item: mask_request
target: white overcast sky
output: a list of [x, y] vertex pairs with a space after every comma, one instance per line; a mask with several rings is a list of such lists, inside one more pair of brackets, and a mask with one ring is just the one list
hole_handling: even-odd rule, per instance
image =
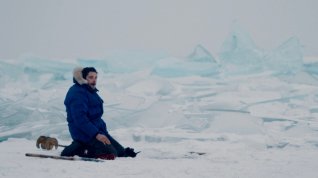
[[304, 55], [318, 55], [318, 0], [312, 0], [111, 0], [0, 0], [0, 58], [17, 58], [27, 54], [45, 57], [62, 58], [93, 57], [102, 57], [113, 50], [132, 50], [161, 51], [173, 56], [187, 56], [197, 44], [202, 44], [216, 57], [234, 22], [238, 24], [249, 33], [259, 48], [266, 50], [272, 50], [291, 37], [296, 36], [304, 46]]

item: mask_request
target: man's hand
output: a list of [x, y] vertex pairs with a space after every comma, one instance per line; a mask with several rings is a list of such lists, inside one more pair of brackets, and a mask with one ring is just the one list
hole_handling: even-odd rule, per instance
[[110, 145], [111, 143], [108, 138], [104, 135], [100, 134], [97, 134], [96, 137], [96, 139], [100, 141], [105, 144]]

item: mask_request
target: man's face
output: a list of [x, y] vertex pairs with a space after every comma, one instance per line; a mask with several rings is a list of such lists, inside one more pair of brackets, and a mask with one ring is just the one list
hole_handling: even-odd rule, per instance
[[88, 85], [93, 89], [97, 88], [96, 87], [97, 77], [97, 73], [93, 72], [89, 72], [87, 76], [86, 77], [87, 82], [88, 80]]

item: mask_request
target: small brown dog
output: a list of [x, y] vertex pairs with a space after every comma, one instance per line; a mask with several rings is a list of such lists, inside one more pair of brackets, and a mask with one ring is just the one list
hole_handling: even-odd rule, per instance
[[51, 150], [54, 146], [56, 150], [58, 147], [58, 142], [56, 138], [53, 138], [45, 136], [40, 136], [37, 140], [36, 144], [37, 148], [43, 148], [41, 149]]

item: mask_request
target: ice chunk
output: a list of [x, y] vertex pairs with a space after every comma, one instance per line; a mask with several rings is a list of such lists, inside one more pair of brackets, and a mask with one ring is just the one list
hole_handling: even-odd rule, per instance
[[46, 74], [52, 74], [52, 80], [65, 80], [70, 78], [66, 74], [71, 72], [74, 68], [74, 64], [69, 63], [60, 61], [61, 60], [51, 60], [39, 58], [26, 58], [23, 65], [24, 71], [25, 74], [29, 75], [32, 79], [34, 81], [36, 81], [41, 75]]
[[258, 49], [251, 38], [250, 38], [249, 34], [240, 29], [241, 28], [236, 27], [229, 35], [223, 44], [221, 52], [219, 56], [221, 65], [222, 63], [222, 68], [226, 73], [233, 74], [238, 74], [242, 73], [244, 74], [249, 73], [253, 73], [257, 72], [262, 71], [262, 62], [263, 54], [262, 50]]
[[201, 45], [197, 45], [194, 50], [193, 53], [191, 53], [188, 57], [189, 61], [200, 62], [211, 62], [216, 63], [216, 60], [215, 59], [210, 52]]
[[299, 72], [302, 68], [303, 62], [303, 58], [302, 47], [297, 37], [292, 37], [286, 41], [277, 48], [273, 50], [270, 54], [265, 57], [266, 69], [271, 70], [277, 71], [283, 73], [294, 73]]
[[306, 71], [312, 74], [318, 75], [318, 62], [314, 62], [316, 63], [305, 64], [304, 66]]
[[152, 79], [148, 79], [146, 80], [142, 80], [135, 83], [127, 88], [126, 90], [132, 93], [134, 93], [145, 96], [162, 96], [170, 94], [174, 88], [173, 87], [170, 83], [164, 80], [155, 79], [157, 80]]
[[1, 61], [0, 62], [0, 86], [4, 85], [6, 82], [10, 82], [14, 81], [19, 80], [20, 77], [23, 72], [22, 67], [19, 65], [11, 64], [7, 62]]
[[83, 66], [95, 66], [105, 72], [112, 73], [129, 73], [147, 69], [147, 68], [151, 68], [155, 63], [157, 61], [162, 58], [163, 58], [167, 57], [165, 53], [145, 52], [141, 52], [136, 51], [132, 52], [129, 52], [115, 53], [100, 59], [82, 59], [78, 60], [79, 64]]
[[181, 58], [171, 57], [162, 59], [156, 63], [154, 68], [152, 72], [153, 75], [157, 75], [165, 77], [178, 77], [195, 75], [204, 76], [211, 76], [215, 75], [219, 73], [219, 66], [216, 61], [212, 54], [201, 45], [197, 45], [192, 53], [186, 58]]
[[181, 77], [194, 75], [205, 76], [210, 76], [217, 75], [219, 72], [219, 67], [216, 63], [208, 62], [209, 63], [204, 62], [204, 63], [200, 62], [186, 61], [188, 60], [178, 58], [170, 57], [171, 58], [166, 58], [159, 61], [158, 62], [155, 66], [152, 72], [153, 75], [158, 75], [164, 77]]
[[255, 117], [250, 116], [244, 113], [221, 113], [220, 115], [215, 117], [209, 129], [215, 132], [224, 132], [240, 134], [262, 134], [264, 131], [261, 120]]

